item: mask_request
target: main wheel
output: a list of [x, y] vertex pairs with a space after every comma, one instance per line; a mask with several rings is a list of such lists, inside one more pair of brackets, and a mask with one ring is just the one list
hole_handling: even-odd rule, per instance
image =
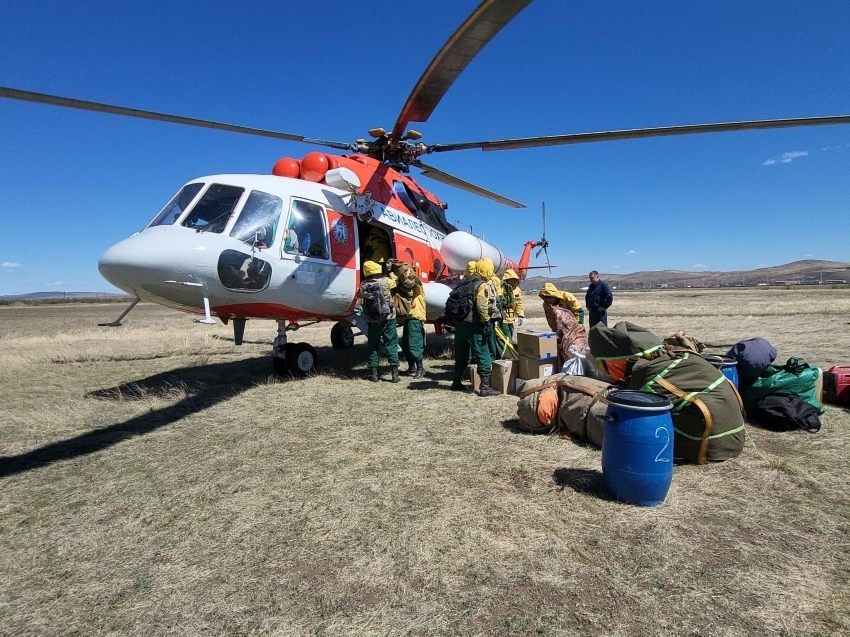
[[293, 376], [302, 377], [316, 370], [317, 364], [317, 355], [315, 349], [307, 343], [297, 343], [293, 345], [292, 350], [287, 352], [285, 363], [287, 369]]
[[290, 343], [286, 343], [283, 347], [284, 357], [274, 356], [272, 357], [273, 369], [276, 374], [282, 376], [288, 376], [292, 373], [288, 365], [289, 360], [294, 357], [294, 344]]
[[334, 349], [339, 350], [350, 348], [354, 345], [354, 336], [352, 328], [349, 323], [340, 321], [334, 324], [331, 330], [330, 336], [332, 345]]

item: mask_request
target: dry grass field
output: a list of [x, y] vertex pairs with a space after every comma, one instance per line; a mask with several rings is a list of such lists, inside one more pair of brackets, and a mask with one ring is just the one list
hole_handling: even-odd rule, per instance
[[[328, 325], [302, 328], [296, 338], [315, 344], [323, 364], [319, 374], [299, 381], [273, 378], [268, 354], [275, 329], [272, 322], [249, 321], [244, 346], [234, 347], [230, 327], [195, 325], [188, 316], [150, 305], [138, 305], [120, 329], [98, 328], [95, 323], [116, 317], [121, 307], [108, 305], [0, 307], [0, 635], [785, 635], [850, 635], [850, 499], [847, 488], [850, 411], [828, 406], [820, 433], [773, 433], [748, 425], [745, 454], [718, 466], [676, 466], [672, 489], [661, 507], [641, 508], [610, 501], [601, 482], [600, 452], [554, 436], [534, 436], [516, 432], [516, 397], [481, 398], [447, 391], [451, 372], [447, 341], [429, 333], [428, 379], [374, 384], [362, 380], [364, 341], [344, 353], [331, 350]], [[628, 319], [662, 336], [683, 328], [719, 351], [743, 338], [762, 334], [778, 348], [780, 363], [793, 354], [823, 367], [850, 360], [850, 290], [801, 290], [622, 292], [616, 298], [611, 321]], [[526, 296], [532, 327], [544, 325], [536, 298]]]

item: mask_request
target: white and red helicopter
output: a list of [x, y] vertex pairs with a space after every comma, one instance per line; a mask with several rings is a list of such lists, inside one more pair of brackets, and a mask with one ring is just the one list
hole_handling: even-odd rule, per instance
[[361, 318], [353, 312], [363, 264], [379, 244], [393, 257], [412, 265], [425, 285], [428, 321], [439, 323], [452, 278], [472, 259], [492, 257], [498, 273], [513, 267], [524, 279], [534, 248], [547, 249], [546, 238], [527, 242], [518, 263], [506, 258], [497, 248], [447, 222], [444, 203], [409, 176], [411, 166], [438, 181], [516, 208], [525, 206], [425, 164], [421, 158], [428, 154], [468, 149], [501, 150], [612, 140], [716, 132], [850, 123], [850, 115], [730, 122], [623, 130], [449, 144], [424, 144], [419, 133], [406, 127], [412, 122], [425, 122], [466, 66], [531, 0], [484, 0], [448, 39], [417, 82], [390, 131], [380, 128], [369, 130], [370, 140], [359, 139], [352, 143], [328, 141], [288, 134], [1, 87], [1, 97], [300, 142], [345, 151], [345, 155], [312, 151], [300, 159], [278, 159], [269, 175], [219, 174], [188, 181], [144, 230], [109, 248], [99, 260], [99, 271], [110, 283], [136, 297], [131, 305], [112, 325], [117, 325], [140, 299], [203, 316], [201, 323], [232, 322], [235, 342], [241, 344], [247, 319], [277, 320], [278, 332], [271, 355], [276, 372], [302, 375], [316, 368], [317, 352], [307, 343], [289, 343], [288, 334], [307, 322], [334, 321], [330, 339], [337, 350], [354, 345], [354, 326], [364, 332]]

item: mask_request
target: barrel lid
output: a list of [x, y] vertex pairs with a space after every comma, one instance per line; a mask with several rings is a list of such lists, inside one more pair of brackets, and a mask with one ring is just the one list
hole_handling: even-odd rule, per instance
[[644, 410], [667, 410], [672, 409], [672, 404], [667, 398], [654, 393], [632, 390], [616, 390], [609, 393], [606, 400], [611, 404], [616, 406]]
[[738, 362], [735, 358], [723, 355], [709, 354], [703, 354], [700, 356], [716, 367], [724, 367], [737, 366]]

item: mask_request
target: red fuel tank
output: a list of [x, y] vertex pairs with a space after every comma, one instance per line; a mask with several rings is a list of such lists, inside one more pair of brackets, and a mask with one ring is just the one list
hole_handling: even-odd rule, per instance
[[824, 373], [823, 396], [823, 401], [836, 404], [850, 404], [850, 365], [840, 365], [832, 367]]

